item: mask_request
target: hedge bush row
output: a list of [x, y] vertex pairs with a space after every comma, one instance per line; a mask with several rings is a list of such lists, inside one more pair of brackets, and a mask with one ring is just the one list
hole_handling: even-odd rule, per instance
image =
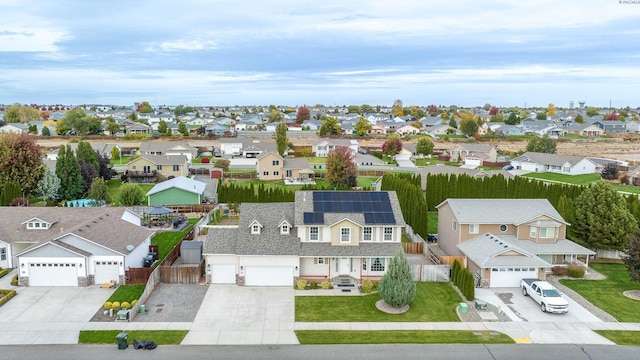
[[458, 260], [455, 260], [452, 269], [452, 281], [458, 288], [469, 302], [475, 300], [475, 282], [473, 274], [466, 268], [462, 267]]
[[106, 310], [110, 310], [111, 309], [115, 310], [124, 309], [129, 309], [136, 305], [138, 301], [137, 299], [130, 302], [131, 303], [125, 301], [121, 303], [116, 301], [114, 302], [110, 302], [108, 301], [103, 304], [103, 308]]
[[0, 268], [0, 278], [1, 278], [7, 275], [10, 271], [10, 269], [4, 269]]
[[0, 306], [1, 306], [7, 302], [16, 295], [16, 291], [14, 290], [12, 290], [0, 289], [0, 294], [4, 295], [1, 297], [0, 298]]

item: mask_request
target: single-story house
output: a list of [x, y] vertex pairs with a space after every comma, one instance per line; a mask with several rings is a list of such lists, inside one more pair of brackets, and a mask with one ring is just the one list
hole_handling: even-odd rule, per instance
[[203, 202], [206, 183], [183, 176], [179, 176], [156, 184], [147, 194], [149, 206], [162, 205], [195, 205]]

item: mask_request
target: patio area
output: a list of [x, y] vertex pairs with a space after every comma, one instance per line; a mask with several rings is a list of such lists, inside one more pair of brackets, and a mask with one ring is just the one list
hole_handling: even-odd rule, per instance
[[309, 178], [285, 178], [284, 180], [284, 184], [287, 185], [315, 185], [316, 183], [313, 179]]

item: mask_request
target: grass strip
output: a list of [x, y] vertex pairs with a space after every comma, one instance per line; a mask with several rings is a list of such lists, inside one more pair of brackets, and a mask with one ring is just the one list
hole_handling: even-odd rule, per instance
[[492, 331], [470, 331], [448, 330], [386, 330], [382, 331], [326, 330], [299, 330], [295, 332], [300, 343], [305, 345], [318, 344], [513, 344], [514, 342], [511, 338], [504, 334]]
[[[176, 345], [180, 344], [188, 332], [188, 330], [133, 330], [131, 331], [126, 331], [128, 335], [128, 343], [132, 344], [134, 339], [137, 340], [151, 340], [160, 345]], [[80, 331], [79, 338], [79, 344], [116, 344], [116, 335], [123, 331], [117, 330], [86, 330]]]
[[630, 331], [608, 330], [595, 330], [595, 332], [604, 337], [612, 341], [618, 345], [640, 346], [640, 331]]

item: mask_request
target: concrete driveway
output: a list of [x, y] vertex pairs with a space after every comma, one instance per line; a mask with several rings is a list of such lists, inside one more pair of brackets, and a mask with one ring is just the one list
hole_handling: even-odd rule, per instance
[[7, 303], [0, 307], [0, 327], [2, 334], [0, 338], [0, 344], [77, 344], [79, 331], [93, 316], [102, 305], [113, 293], [114, 289], [102, 289], [98, 286], [84, 287], [32, 287], [20, 288], [17, 295]]
[[294, 291], [291, 287], [251, 287], [231, 285], [210, 285], [189, 332], [183, 341], [182, 345], [220, 345], [243, 344], [299, 344], [294, 332], [295, 313]]

